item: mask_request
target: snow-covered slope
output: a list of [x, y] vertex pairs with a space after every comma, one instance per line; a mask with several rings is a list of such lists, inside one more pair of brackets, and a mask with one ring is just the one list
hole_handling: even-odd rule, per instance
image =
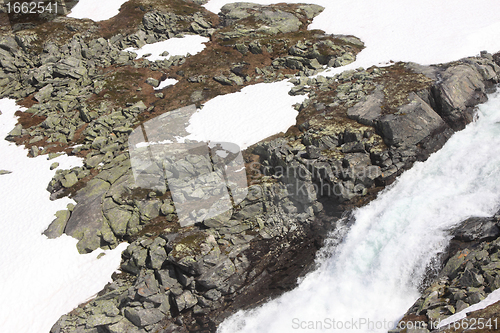
[[[0, 170], [12, 171], [10, 174], [0, 175], [0, 234], [2, 238], [0, 242], [0, 283], [2, 294], [0, 305], [0, 331], [21, 333], [48, 332], [61, 315], [68, 312], [101, 290], [111, 279], [111, 275], [119, 266], [122, 252], [128, 244], [122, 244], [113, 251], [96, 250], [92, 253], [84, 255], [79, 254], [76, 247], [77, 240], [65, 235], [52, 240], [41, 234], [55, 217], [54, 213], [65, 208], [72, 200], [65, 198], [50, 202], [46, 187], [56, 171], [49, 170], [52, 163], [59, 162], [59, 168], [70, 168], [81, 164], [81, 160], [74, 157], [62, 156], [52, 160], [47, 160], [47, 154], [32, 159], [27, 157], [27, 150], [3, 139], [15, 125], [17, 121], [14, 113], [20, 109], [13, 100], [0, 99], [0, 157]], [[96, 257], [103, 252], [107, 254], [99, 259]]]

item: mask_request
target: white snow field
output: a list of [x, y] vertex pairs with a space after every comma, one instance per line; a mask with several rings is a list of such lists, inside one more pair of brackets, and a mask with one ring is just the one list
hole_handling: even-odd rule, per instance
[[71, 11], [67, 16], [72, 18], [83, 19], [87, 18], [96, 21], [101, 21], [109, 19], [117, 15], [122, 4], [129, 0], [108, 0], [104, 1], [100, 0], [80, 0]]
[[190, 134], [186, 139], [202, 141], [229, 142], [237, 144], [242, 150], [268, 137], [281, 132], [286, 132], [289, 127], [295, 125], [298, 112], [292, 107], [296, 103], [301, 103], [307, 96], [291, 96], [287, 93], [294, 85], [288, 82], [282, 81], [274, 83], [265, 83], [248, 86], [236, 93], [219, 96], [207, 102], [202, 109], [193, 114], [190, 119], [190, 123], [186, 130]]
[[[77, 239], [64, 235], [52, 241], [42, 234], [54, 218], [54, 213], [65, 208], [72, 200], [65, 198], [54, 201], [49, 201], [49, 192], [45, 189], [56, 171], [50, 171], [49, 166], [56, 161], [60, 163], [59, 168], [68, 168], [81, 165], [82, 161], [74, 157], [62, 156], [48, 161], [46, 154], [35, 158], [27, 158], [27, 150], [3, 139], [14, 127], [17, 121], [14, 112], [20, 109], [13, 100], [0, 99], [0, 157], [0, 170], [7, 170], [13, 173], [0, 175], [0, 192], [2, 196], [0, 202], [0, 234], [2, 238], [0, 242], [0, 283], [2, 294], [0, 305], [0, 332], [19, 333], [48, 332], [60, 316], [68, 312], [100, 291], [106, 283], [111, 281], [111, 275], [119, 267], [122, 251], [127, 247], [125, 243], [112, 251], [97, 250], [89, 254], [83, 255], [79, 254], [76, 248]], [[107, 253], [98, 260], [98, 254]]]
[[178, 81], [178, 80], [170, 78], [168, 78], [160, 82], [159, 86], [156, 88], [154, 89], [156, 90], [160, 90], [168, 86], [175, 85]]
[[[202, 51], [205, 47], [204, 43], [208, 42], [209, 38], [196, 35], [187, 35], [182, 38], [173, 38], [163, 41], [145, 45], [139, 49], [133, 48], [127, 48], [123, 51], [131, 51], [137, 53], [139, 58], [150, 53], [152, 54], [146, 58], [151, 61], [167, 59], [171, 56], [181, 55], [185, 56], [189, 54], [194, 55]], [[168, 56], [159, 56], [165, 51], [169, 52]]]

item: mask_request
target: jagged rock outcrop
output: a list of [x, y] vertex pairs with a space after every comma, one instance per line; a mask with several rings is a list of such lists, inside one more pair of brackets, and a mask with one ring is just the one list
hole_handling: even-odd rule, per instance
[[63, 316], [51, 332], [71, 332], [75, 331], [90, 332], [98, 326], [111, 332], [121, 327], [127, 327], [130, 332], [138, 332], [164, 329], [173, 327], [182, 330], [182, 328], [170, 322], [181, 313], [191, 312], [198, 317], [223, 308], [227, 300], [233, 298], [244, 285], [249, 285], [256, 277], [266, 273], [255, 269], [255, 265], [251, 263], [251, 242], [257, 238], [266, 239], [286, 236], [289, 232], [298, 235], [304, 232], [304, 228], [321, 208], [321, 204], [312, 199], [313, 210], [300, 211], [288, 197], [287, 188], [277, 184], [263, 184], [252, 186], [246, 199], [230, 220], [215, 218], [204, 222], [206, 228], [180, 228], [176, 222], [164, 224], [155, 234], [149, 233], [133, 242], [123, 253], [122, 270], [134, 277], [124, 281], [119, 279], [106, 287], [100, 296], [76, 312], [77, 318], [73, 315]]
[[[424, 290], [422, 295], [408, 311], [402, 321], [420, 321], [428, 323], [433, 323], [443, 320], [451, 315], [483, 300], [492, 292], [500, 287], [500, 228], [499, 217], [498, 213], [490, 218], [468, 218], [452, 231], [453, 237], [451, 249], [455, 249], [454, 253], [450, 252], [441, 271], [429, 287]], [[458, 242], [460, 246], [458, 252], [453, 245]]]
[[[302, 25], [301, 19], [311, 20], [325, 9], [321, 6], [317, 5], [299, 5], [294, 13], [290, 8], [275, 8], [273, 9], [253, 3], [241, 2], [225, 4], [221, 9], [220, 15], [224, 26], [230, 26], [250, 17], [254, 20], [252, 29], [248, 32], [271, 34], [285, 33], [297, 31]], [[236, 30], [236, 33], [243, 33], [243, 30]]]

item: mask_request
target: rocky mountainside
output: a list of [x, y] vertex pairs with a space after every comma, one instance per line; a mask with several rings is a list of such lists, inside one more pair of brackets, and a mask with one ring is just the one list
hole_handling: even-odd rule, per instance
[[[214, 332], [219, 322], [239, 309], [254, 306], [295, 286], [297, 278], [314, 267], [314, 256], [329, 231], [336, 229], [339, 218], [374, 198], [376, 194], [416, 161], [422, 161], [442, 146], [450, 136], [473, 119], [475, 105], [484, 102], [500, 78], [499, 59], [487, 53], [446, 64], [426, 66], [410, 63], [345, 71], [332, 77], [318, 76], [325, 67], [339, 67], [352, 62], [365, 45], [354, 36], [330, 35], [306, 27], [323, 8], [304, 4], [263, 6], [245, 3], [227, 4], [216, 17], [199, 5], [204, 1], [158, 0], [130, 0], [115, 18], [100, 23], [63, 17], [43, 18], [28, 25], [11, 14], [12, 31], [4, 31], [0, 38], [0, 97], [16, 98], [28, 110], [18, 113], [19, 122], [6, 139], [26, 145], [30, 156], [68, 154], [84, 158], [84, 166], [57, 172], [47, 188], [53, 199], [69, 195], [78, 203], [59, 213], [44, 234], [53, 239], [65, 233], [78, 239], [79, 252], [113, 248], [125, 240], [131, 244], [123, 254], [121, 273], [93, 300], [62, 316], [51, 332]], [[294, 84], [289, 95], [309, 94], [307, 99], [297, 107], [297, 124], [287, 131], [248, 148], [244, 153], [249, 185], [247, 198], [227, 212], [181, 229], [168, 182], [153, 190], [137, 187], [131, 167], [128, 137], [134, 129], [157, 116], [194, 104], [198, 106], [219, 95], [235, 92], [248, 85], [288, 79]], [[471, 245], [452, 246], [443, 260], [444, 268], [426, 290], [407, 315], [438, 319], [479, 300], [498, 287], [498, 248], [492, 240], [499, 236], [496, 218], [486, 220], [468, 219], [456, 233], [457, 242], [474, 241]], [[196, 55], [176, 56], [153, 62], [124, 50], [188, 34], [210, 37], [205, 50]], [[154, 90], [164, 78], [176, 78], [179, 82], [160, 91]], [[206, 195], [186, 188], [184, 192], [193, 199]]]

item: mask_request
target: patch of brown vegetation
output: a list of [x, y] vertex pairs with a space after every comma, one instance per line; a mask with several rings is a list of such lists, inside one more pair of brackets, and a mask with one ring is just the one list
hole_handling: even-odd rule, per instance
[[154, 71], [148, 68], [135, 68], [131, 66], [112, 66], [102, 69], [105, 83], [103, 89], [99, 94], [91, 96], [87, 102], [90, 107], [98, 108], [101, 102], [111, 102], [114, 107], [123, 107], [128, 103], [135, 103], [142, 100], [148, 106], [152, 104], [159, 99], [154, 96], [155, 91], [153, 87], [145, 82], [147, 78], [161, 79], [163, 74], [158, 71]]
[[46, 118], [45, 116], [40, 116], [36, 115], [26, 112], [16, 111], [15, 114], [18, 118], [18, 124], [22, 125], [23, 129], [25, 129], [29, 128], [33, 126], [36, 126], [42, 123]]
[[[173, 13], [177, 15], [193, 15], [194, 13], [201, 12], [206, 20], [214, 25], [218, 25], [218, 16], [208, 11], [203, 7], [199, 5], [181, 0], [130, 0], [123, 4], [118, 15], [108, 20], [104, 21], [98, 23], [99, 27], [99, 34], [105, 38], [109, 38], [118, 34], [127, 35], [137, 31], [138, 26], [142, 23], [142, 19], [145, 13], [149, 11], [156, 10], [163, 12]], [[190, 23], [186, 22], [181, 22], [181, 28], [188, 29]]]
[[[320, 131], [327, 126], [344, 127], [347, 125], [353, 127], [357, 127], [364, 126], [348, 118], [347, 115], [347, 108], [344, 103], [342, 103], [336, 106], [329, 106], [334, 102], [338, 101], [337, 96], [338, 92], [336, 90], [341, 83], [339, 82], [335, 82], [328, 85], [329, 90], [322, 90], [317, 87], [312, 86], [315, 97], [314, 100], [316, 104], [324, 103], [325, 108], [319, 111], [315, 109], [314, 102], [300, 109], [295, 128], [290, 128], [290, 134], [295, 133], [296, 136], [298, 130], [296, 127], [303, 124], [307, 124], [305, 128], [312, 128]], [[376, 67], [372, 67], [366, 70], [370, 75]], [[359, 79], [354, 78], [349, 81], [353, 84], [357, 83]], [[369, 93], [369, 91], [365, 91], [365, 93]]]
[[86, 186], [86, 184], [96, 176], [99, 172], [97, 169], [91, 169], [89, 175], [83, 178], [78, 180], [76, 184], [69, 188], [65, 188], [60, 192], [57, 195], [57, 199], [68, 196], [68, 197], [73, 198], [78, 191]]
[[[231, 47], [221, 45], [216, 42], [209, 42], [206, 47], [202, 52], [187, 58], [185, 62], [181, 65], [172, 67], [165, 71], [165, 77], [174, 78], [180, 80], [177, 84], [163, 89], [164, 97], [155, 103], [155, 109], [150, 114], [141, 114], [141, 121], [145, 121], [153, 118], [165, 112], [195, 103], [190, 96], [196, 91], [202, 91], [203, 99], [195, 102], [198, 106], [217, 96], [236, 92], [249, 85], [264, 82], [264, 76], [258, 77], [255, 71], [256, 66], [260, 68], [271, 65], [273, 59], [272, 55], [266, 52], [262, 54], [250, 54], [244, 55]], [[239, 64], [243, 65], [240, 76], [247, 76], [251, 77], [251, 82], [245, 82], [242, 86], [233, 85], [223, 85], [213, 79], [214, 76], [221, 75], [229, 76], [231, 73], [230, 69]], [[197, 76], [206, 76], [204, 82], [194, 83], [189, 82], [188, 78]], [[292, 74], [298, 72], [295, 70], [283, 69], [279, 71], [282, 74]]]
[[[83, 131], [87, 128], [88, 124], [86, 123], [76, 130], [73, 139], [73, 143], [82, 143], [85, 138], [83, 136]], [[77, 156], [82, 157], [86, 155], [87, 154], [83, 152], [85, 151], [81, 151]], [[87, 152], [88, 154], [88, 151]], [[85, 155], [82, 155], [83, 154]]]
[[33, 94], [32, 94], [19, 101], [15, 102], [19, 105], [23, 107], [29, 108], [36, 104], [38, 104], [38, 101], [35, 99]]
[[[308, 124], [304, 127], [307, 129], [313, 129], [320, 131], [329, 126], [339, 127], [344, 127], [349, 126], [355, 128], [365, 126], [347, 117], [347, 107], [343, 104], [335, 106], [328, 106], [337, 100], [337, 91], [335, 90], [339, 83], [335, 83], [329, 86], [332, 90], [325, 91], [314, 89], [316, 95], [314, 100], [317, 104], [321, 103], [325, 104], [325, 109], [319, 111], [315, 108], [314, 103], [311, 103], [307, 106], [301, 109], [297, 118], [296, 126], [299, 126], [303, 124]], [[358, 79], [355, 79], [351, 82], [356, 83]], [[293, 129], [294, 132], [289, 133], [297, 133], [297, 130]]]
[[81, 35], [84, 39], [89, 40], [97, 37], [95, 33], [97, 26], [94, 21], [87, 19], [76, 19], [65, 17], [59, 17], [55, 20], [46, 22], [37, 22], [38, 24], [33, 28], [23, 30], [16, 33], [20, 36], [35, 37], [35, 39], [29, 43], [30, 52], [31, 51], [38, 54], [42, 52], [44, 43], [52, 42], [59, 46], [61, 46], [67, 43], [77, 34]]
[[141, 237], [149, 234], [151, 239], [153, 239], [164, 233], [165, 233], [165, 229], [169, 229], [169, 233], [175, 233], [180, 227], [178, 222], [177, 215], [172, 221], [168, 221], [165, 216], [159, 216], [149, 221], [146, 225], [144, 225], [143, 229], [136, 234], [132, 236], [128, 236], [124, 239], [128, 242], [131, 243]]
[[[18, 35], [36, 36], [36, 39], [30, 43], [30, 48], [36, 53], [41, 53], [44, 44], [50, 41], [60, 46], [66, 43], [77, 34], [84, 38], [87, 41], [100, 37], [109, 38], [118, 34], [127, 35], [137, 31], [145, 13], [152, 10], [156, 10], [173, 13], [177, 15], [191, 15], [198, 12], [202, 14], [206, 21], [210, 22], [215, 26], [219, 24], [218, 16], [210, 12], [203, 7], [194, 3], [181, 0], [130, 0], [122, 5], [118, 14], [108, 20], [96, 22], [89, 19], [75, 19], [59, 15], [17, 14], [1, 15], [0, 21], [11, 28], [16, 23], [19, 28]], [[179, 28], [185, 31], [189, 30], [190, 22], [179, 22]]]
[[415, 92], [429, 88], [432, 84], [433, 80], [422, 74], [416, 73], [410, 69], [403, 63], [400, 62], [385, 68], [385, 74], [373, 81], [384, 86], [385, 102], [382, 108], [383, 114], [390, 114], [395, 112], [397, 108], [410, 102], [409, 101], [408, 97], [411, 92]]

